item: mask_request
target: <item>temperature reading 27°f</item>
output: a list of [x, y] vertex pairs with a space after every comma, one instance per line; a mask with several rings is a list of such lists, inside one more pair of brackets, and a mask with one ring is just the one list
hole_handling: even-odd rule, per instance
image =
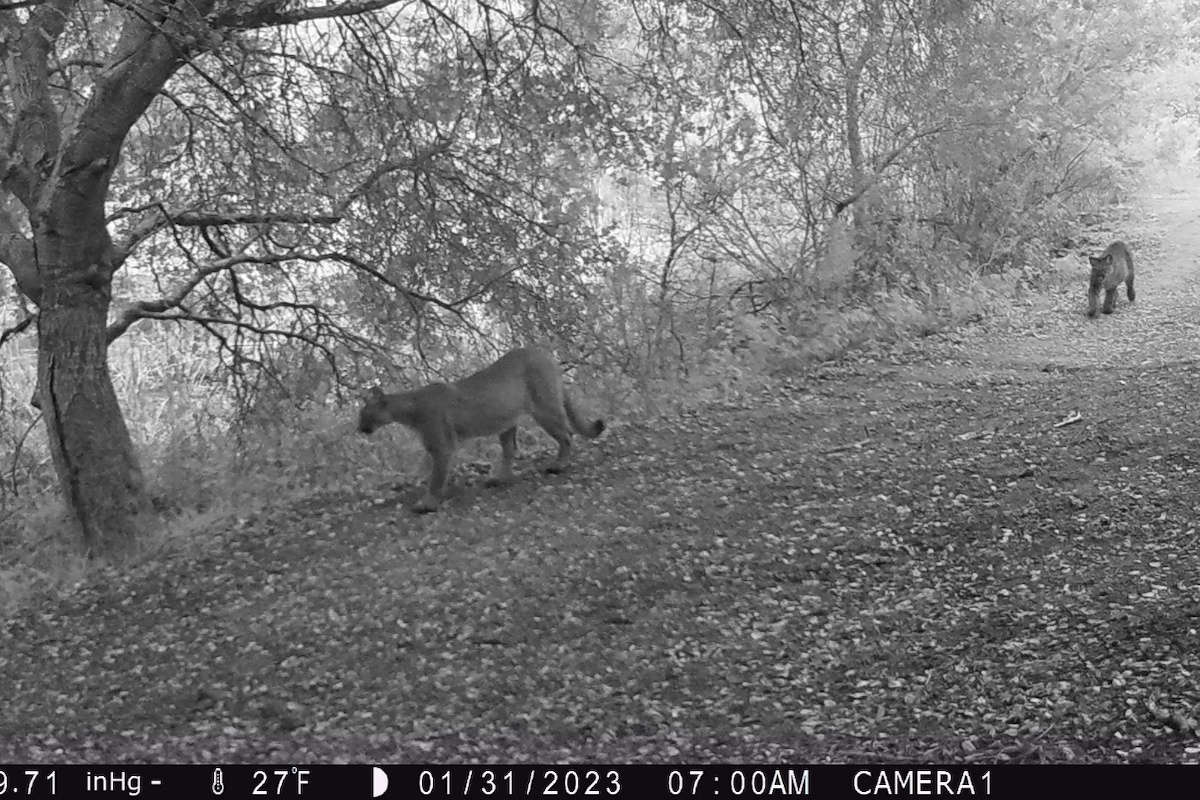
[[254, 770], [253, 779], [254, 786], [252, 794], [258, 796], [282, 797], [287, 796], [302, 796], [305, 788], [310, 782], [310, 770], [292, 767], [288, 769]]

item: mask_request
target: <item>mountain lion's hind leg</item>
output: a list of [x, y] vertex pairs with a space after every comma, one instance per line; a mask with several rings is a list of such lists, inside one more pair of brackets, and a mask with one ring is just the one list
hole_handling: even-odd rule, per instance
[[544, 469], [547, 473], [559, 473], [566, 469], [569, 463], [572, 451], [572, 443], [570, 430], [566, 416], [560, 405], [557, 414], [551, 411], [540, 411], [533, 413], [534, 420], [558, 443], [558, 451], [555, 460]]

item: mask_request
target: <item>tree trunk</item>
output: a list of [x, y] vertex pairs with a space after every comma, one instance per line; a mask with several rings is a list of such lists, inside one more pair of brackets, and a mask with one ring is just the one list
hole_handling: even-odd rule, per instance
[[108, 365], [106, 331], [111, 275], [102, 268], [110, 243], [103, 229], [89, 236], [78, 230], [83, 226], [76, 222], [73, 230], [65, 231], [48, 228], [37, 235], [37, 256], [44, 283], [38, 320], [38, 383], [51, 453], [63, 496], [90, 555], [125, 552], [135, 537], [136, 518], [147, 506], [143, 480], [126, 423], [118, 403]]

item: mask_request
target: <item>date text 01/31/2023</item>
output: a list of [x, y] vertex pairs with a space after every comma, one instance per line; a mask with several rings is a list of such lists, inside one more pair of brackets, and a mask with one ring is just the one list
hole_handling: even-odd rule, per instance
[[[464, 796], [476, 793], [482, 796], [513, 796], [620, 797], [629, 789], [648, 789], [646, 768], [628, 765], [620, 767], [595, 768], [579, 767], [482, 768], [457, 767], [438, 770], [421, 769], [417, 777], [418, 795], [443, 797]], [[808, 769], [771, 768], [757, 769], [668, 769], [648, 768], [666, 783], [657, 787], [669, 796], [698, 797], [713, 795], [752, 796], [806, 796], [810, 794]]]

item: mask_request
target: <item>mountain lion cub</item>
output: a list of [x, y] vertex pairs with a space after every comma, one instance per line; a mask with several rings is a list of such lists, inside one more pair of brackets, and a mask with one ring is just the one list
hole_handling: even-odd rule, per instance
[[563, 386], [559, 365], [550, 354], [536, 348], [515, 349], [480, 371], [452, 383], [434, 383], [406, 392], [386, 394], [376, 385], [364, 398], [357, 429], [367, 435], [384, 425], [397, 421], [416, 432], [432, 460], [432, 470], [425, 496], [412, 507], [415, 512], [436, 511], [446, 486], [454, 452], [462, 440], [498, 434], [502, 455], [486, 485], [494, 485], [512, 480], [518, 418], [528, 413], [558, 444], [557, 458], [546, 469], [555, 474], [566, 467], [572, 451], [571, 429], [591, 439], [599, 436], [606, 426], [602, 418], [584, 419]]
[[1096, 316], [1098, 297], [1102, 286], [1106, 292], [1102, 310], [1106, 314], [1113, 314], [1117, 288], [1121, 282], [1125, 282], [1127, 298], [1131, 304], [1135, 300], [1133, 258], [1128, 248], [1122, 241], [1115, 241], [1098, 257], [1089, 257], [1091, 271], [1088, 295], [1088, 317]]

